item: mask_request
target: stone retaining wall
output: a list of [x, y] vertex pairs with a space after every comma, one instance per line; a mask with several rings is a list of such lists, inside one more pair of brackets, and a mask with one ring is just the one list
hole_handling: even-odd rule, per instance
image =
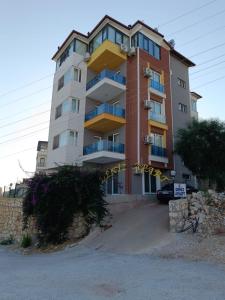
[[184, 219], [188, 217], [188, 203], [187, 199], [180, 199], [176, 200], [173, 200], [169, 201], [169, 212], [170, 228], [171, 232], [177, 232], [179, 227], [180, 228], [183, 225]]
[[[35, 238], [36, 234], [35, 222], [32, 220], [29, 221], [28, 228], [24, 232], [23, 227], [23, 222], [22, 203], [22, 199], [16, 198], [0, 198], [0, 241], [7, 239], [11, 237], [17, 242], [21, 242], [22, 237], [26, 232], [30, 235]], [[87, 227], [84, 219], [81, 215], [77, 214], [74, 218], [73, 224], [69, 230], [68, 236], [70, 240], [75, 240], [82, 237], [86, 235], [87, 231]]]
[[221, 232], [225, 232], [225, 195], [216, 193], [216, 192], [210, 190], [206, 193], [200, 192], [192, 194], [185, 199], [173, 200], [169, 202], [170, 231], [174, 232], [178, 232], [182, 229], [188, 227], [193, 221], [198, 220], [198, 225], [197, 232], [205, 235], [209, 235]]

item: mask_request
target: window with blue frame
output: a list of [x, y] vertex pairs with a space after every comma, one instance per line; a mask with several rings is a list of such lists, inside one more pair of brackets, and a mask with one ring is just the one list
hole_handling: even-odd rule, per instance
[[139, 47], [147, 52], [158, 60], [162, 59], [161, 58], [161, 47], [143, 34], [139, 32], [138, 31], [131, 39], [131, 45], [135, 47]]
[[125, 44], [129, 46], [129, 37], [123, 34], [123, 33], [111, 26], [107, 25], [93, 38], [89, 45], [89, 52], [92, 53], [106, 40], [108, 40], [114, 43], [121, 45], [121, 44]]

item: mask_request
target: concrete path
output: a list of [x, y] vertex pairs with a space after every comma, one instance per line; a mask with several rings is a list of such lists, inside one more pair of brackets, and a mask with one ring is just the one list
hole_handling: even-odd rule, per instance
[[94, 249], [98, 249], [121, 253], [135, 254], [148, 253], [150, 248], [156, 246], [160, 243], [167, 243], [171, 236], [169, 232], [169, 228], [168, 205], [161, 205], [145, 203], [143, 204], [114, 215], [111, 221], [112, 227], [102, 232], [97, 230], [90, 234], [81, 244]]
[[7, 251], [7, 249], [0, 247], [0, 300], [60, 300], [64, 299], [73, 300], [103, 300], [107, 299], [118, 300], [219, 300], [224, 300], [225, 296], [225, 270], [224, 266], [214, 265], [198, 262], [186, 262], [179, 260], [171, 260], [159, 258], [153, 258], [147, 255], [112, 254], [85, 248], [81, 246], [68, 249], [58, 253], [26, 256]]

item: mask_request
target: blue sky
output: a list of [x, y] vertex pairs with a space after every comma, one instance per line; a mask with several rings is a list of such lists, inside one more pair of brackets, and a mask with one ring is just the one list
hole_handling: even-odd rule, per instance
[[[0, 186], [15, 182], [26, 176], [19, 166], [18, 160], [25, 171], [33, 172], [35, 168], [36, 148], [38, 140], [47, 140], [52, 81], [55, 65], [51, 58], [57, 48], [73, 29], [86, 33], [92, 29], [105, 14], [109, 15], [128, 25], [134, 23], [138, 18], [153, 27], [159, 26], [159, 31], [164, 34], [166, 39], [176, 39], [176, 49], [194, 61], [198, 66], [190, 70], [191, 88], [203, 96], [203, 100], [199, 101], [198, 109], [201, 118], [216, 118], [225, 119], [224, 106], [223, 108], [225, 78], [215, 80], [225, 76], [225, 2], [221, 0], [202, 0], [198, 1], [190, 0], [185, 2], [176, 0], [170, 1], [121, 1], [116, 0], [112, 1], [75, 1], [67, 0], [61, 1], [45, 0], [33, 1], [35, 0], [6, 1], [0, 0], [0, 39], [1, 43], [0, 52], [0, 130]], [[163, 26], [166, 22], [209, 2], [210, 4], [185, 16]], [[224, 43], [224, 45], [201, 54], [200, 53]], [[201, 65], [201, 63], [215, 58], [215, 60]], [[26, 86], [33, 81], [38, 81], [33, 84]], [[210, 68], [214, 63], [216, 67]], [[206, 83], [217, 80], [210, 84]]]

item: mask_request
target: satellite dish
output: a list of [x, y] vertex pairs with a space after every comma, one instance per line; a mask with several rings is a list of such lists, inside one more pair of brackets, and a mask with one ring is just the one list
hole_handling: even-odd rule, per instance
[[172, 38], [169, 42], [169, 43], [173, 49], [175, 46], [175, 40], [173, 39]]

